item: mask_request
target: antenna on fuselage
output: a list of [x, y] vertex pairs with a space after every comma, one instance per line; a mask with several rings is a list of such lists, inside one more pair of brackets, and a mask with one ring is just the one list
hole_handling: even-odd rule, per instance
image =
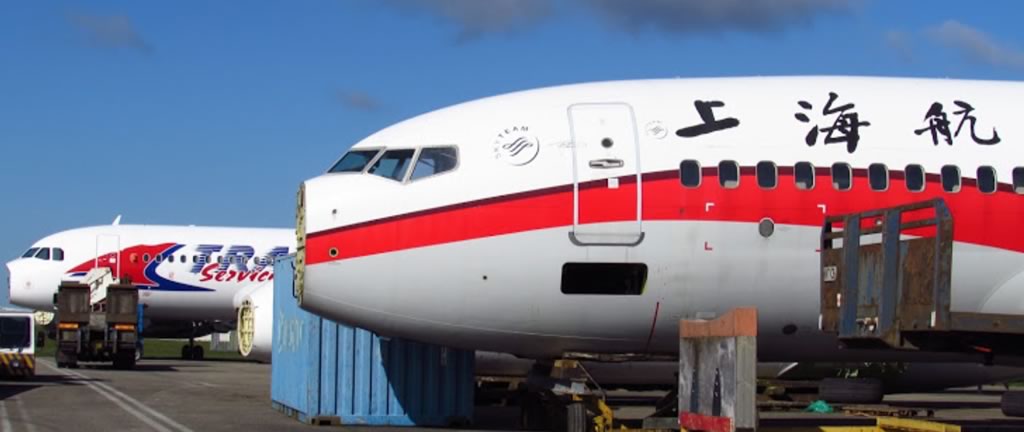
[[112, 223], [113, 226], [115, 226], [119, 225], [122, 217], [122, 215], [118, 214], [120, 215], [117, 215]]

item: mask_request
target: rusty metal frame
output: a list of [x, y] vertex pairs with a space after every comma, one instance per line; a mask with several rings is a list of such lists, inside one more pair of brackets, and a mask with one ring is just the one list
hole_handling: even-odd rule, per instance
[[[889, 348], [936, 351], [981, 352], [990, 357], [995, 354], [1024, 355], [1024, 316], [951, 311], [952, 286], [953, 218], [942, 198], [889, 208], [826, 217], [821, 231], [821, 305], [820, 328], [824, 331], [838, 334], [840, 341], [849, 348]], [[876, 243], [864, 238], [873, 235], [881, 235]]]

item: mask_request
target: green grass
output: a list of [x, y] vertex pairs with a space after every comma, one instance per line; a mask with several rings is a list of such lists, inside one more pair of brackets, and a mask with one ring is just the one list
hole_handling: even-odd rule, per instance
[[[144, 358], [177, 359], [181, 357], [181, 350], [183, 346], [187, 345], [187, 340], [165, 339], [144, 339]], [[203, 347], [205, 359], [224, 360], [245, 360], [237, 351], [227, 352], [215, 352], [210, 350], [210, 343], [205, 341], [197, 341], [196, 344]]]
[[[181, 356], [181, 350], [182, 346], [187, 345], [187, 340], [167, 339], [144, 339], [144, 359], [179, 359]], [[218, 360], [229, 360], [242, 361], [246, 360], [236, 351], [228, 352], [214, 352], [210, 350], [210, 342], [198, 341], [197, 344], [203, 347], [205, 359]], [[43, 346], [37, 346], [36, 351], [36, 356], [42, 358], [53, 358], [56, 350], [57, 344], [55, 339], [48, 338]]]

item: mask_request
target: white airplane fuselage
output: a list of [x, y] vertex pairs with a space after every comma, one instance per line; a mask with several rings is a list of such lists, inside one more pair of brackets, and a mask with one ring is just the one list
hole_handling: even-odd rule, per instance
[[[759, 355], [762, 361], [844, 360], [859, 356], [836, 348], [835, 339], [818, 331], [820, 226], [825, 216], [898, 205], [937, 197], [945, 199], [955, 219], [953, 302], [954, 310], [1024, 314], [1024, 232], [1014, 224], [1024, 215], [1024, 151], [1024, 131], [1010, 102], [1024, 95], [1020, 83], [907, 79], [796, 77], [630, 81], [574, 85], [521, 92], [473, 101], [418, 116], [372, 134], [349, 150], [368, 154], [365, 166], [330, 172], [305, 182], [300, 192], [299, 213], [301, 306], [320, 315], [388, 335], [465, 348], [507, 352], [531, 358], [553, 358], [568, 352], [675, 353], [680, 318], [710, 318], [738, 306], [757, 306], [760, 318]], [[640, 269], [639, 286], [616, 287], [588, 278], [596, 274], [628, 275]], [[457, 155], [457, 162], [440, 170], [434, 158], [421, 176], [415, 156], [427, 153]], [[921, 176], [923, 190], [906, 185]], [[415, 167], [413, 171], [390, 169], [404, 163]]]
[[125, 225], [106, 225], [67, 230], [46, 237], [36, 242], [22, 258], [8, 262], [10, 299], [16, 305], [44, 311], [53, 310], [53, 295], [62, 280], [81, 281], [92, 268], [109, 267], [114, 276], [138, 286], [147, 319], [190, 322], [195, 321], [218, 321], [229, 323], [235, 320], [236, 309], [241, 296], [259, 287], [272, 284], [274, 258], [294, 251], [294, 231], [290, 229]]

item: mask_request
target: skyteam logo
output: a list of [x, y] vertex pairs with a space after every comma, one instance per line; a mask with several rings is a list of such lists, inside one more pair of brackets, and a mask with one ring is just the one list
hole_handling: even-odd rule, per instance
[[538, 156], [540, 147], [539, 141], [535, 136], [529, 135], [529, 126], [516, 126], [514, 127], [505, 129], [498, 134], [493, 144], [493, 149], [496, 159], [502, 160], [511, 165], [518, 166], [522, 166], [530, 163]]

